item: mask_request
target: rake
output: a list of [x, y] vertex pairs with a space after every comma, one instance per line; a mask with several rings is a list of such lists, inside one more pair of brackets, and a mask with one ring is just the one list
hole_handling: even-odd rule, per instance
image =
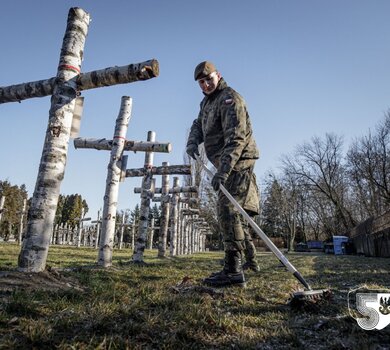
[[[306, 290], [294, 292], [290, 301], [290, 305], [297, 306], [300, 302], [304, 302], [307, 300], [316, 301], [323, 298], [328, 298], [331, 292], [327, 289], [321, 289], [313, 290], [306, 280], [303, 277], [300, 273], [289, 261], [276, 246], [253, 220], [221, 183], [219, 188], [222, 192], [239, 212], [272, 252], [294, 277], [304, 286]], [[195, 154], [196, 160], [201, 164], [203, 168], [209, 176], [213, 177], [214, 175], [210, 169], [205, 165], [199, 156]]]

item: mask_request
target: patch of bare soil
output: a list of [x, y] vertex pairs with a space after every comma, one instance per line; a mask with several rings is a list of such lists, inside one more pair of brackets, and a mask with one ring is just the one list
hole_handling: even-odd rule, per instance
[[0, 294], [3, 294], [11, 292], [17, 289], [22, 290], [32, 290], [55, 291], [71, 289], [75, 289], [79, 291], [84, 291], [83, 287], [79, 285], [78, 281], [73, 278], [64, 275], [52, 269], [41, 272], [35, 273], [20, 272], [15, 270], [7, 271], [0, 271]]

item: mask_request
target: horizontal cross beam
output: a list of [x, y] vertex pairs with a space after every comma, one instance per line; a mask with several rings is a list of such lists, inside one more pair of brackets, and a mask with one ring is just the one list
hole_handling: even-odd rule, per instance
[[[172, 149], [171, 143], [150, 142], [138, 141], [125, 140], [124, 147], [124, 151], [156, 152], [165, 153], [170, 153]], [[83, 149], [109, 150], [111, 150], [113, 145], [113, 140], [90, 138], [75, 138], [73, 142], [76, 149], [80, 148]]]
[[187, 209], [182, 209], [181, 211], [183, 215], [194, 215], [199, 214], [200, 210], [199, 209], [191, 208], [185, 208]]
[[149, 172], [150, 172], [154, 175], [169, 175], [173, 174], [180, 175], [190, 175], [191, 173], [191, 169], [190, 165], [169, 165], [167, 166], [152, 167], [149, 169], [143, 168], [127, 169], [126, 172], [126, 177], [141, 177], [145, 175]]
[[[85, 73], [81, 73], [78, 67], [68, 66], [64, 67], [60, 66], [59, 68], [71, 70], [80, 73], [68, 81], [76, 82], [77, 90], [73, 91], [74, 97], [76, 97], [77, 91], [89, 90], [90, 89], [128, 83], [150, 79], [159, 75], [159, 65], [157, 60], [153, 59], [141, 63], [110, 67], [103, 69]], [[48, 96], [53, 94], [54, 88], [57, 82], [58, 77], [53, 77], [49, 79], [30, 82], [4, 87], [0, 87], [0, 103], [17, 102], [31, 98]]]
[[[197, 193], [198, 190], [196, 186], [185, 186], [183, 187], [176, 187], [170, 188], [168, 193], [170, 194], [187, 193]], [[135, 187], [134, 189], [134, 193], [138, 194], [143, 192], [141, 187]], [[152, 190], [153, 193], [161, 194], [162, 192], [162, 188], [155, 188], [154, 191]]]

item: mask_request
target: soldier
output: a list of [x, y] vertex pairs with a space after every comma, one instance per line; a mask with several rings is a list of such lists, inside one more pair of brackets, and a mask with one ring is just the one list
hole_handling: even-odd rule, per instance
[[[211, 182], [214, 190], [218, 191], [218, 202], [217, 208], [220, 227], [224, 237], [224, 246], [225, 254], [223, 270], [213, 274], [204, 280], [205, 284], [218, 287], [233, 285], [245, 287], [245, 280], [242, 265], [242, 255], [245, 249], [245, 240], [252, 241], [248, 227], [241, 215], [236, 211], [226, 196], [218, 190], [221, 183], [226, 188], [251, 217], [259, 213], [259, 196], [254, 169], [255, 162], [259, 157], [259, 152], [252, 134], [251, 124], [244, 99], [234, 90], [230, 88], [212, 63], [206, 60], [195, 67], [194, 77], [205, 96], [200, 105], [200, 111], [197, 119], [193, 122], [187, 142], [187, 154], [193, 158], [198, 154], [198, 145], [203, 143], [207, 157], [217, 170]], [[249, 265], [258, 268], [253, 250], [249, 256]]]

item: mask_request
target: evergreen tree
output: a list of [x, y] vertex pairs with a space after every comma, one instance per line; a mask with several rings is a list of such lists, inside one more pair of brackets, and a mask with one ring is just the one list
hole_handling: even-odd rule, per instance
[[281, 201], [282, 189], [277, 180], [274, 180], [269, 183], [266, 186], [265, 192], [267, 193], [262, 212], [262, 217], [263, 227], [264, 233], [271, 237], [279, 236], [283, 235], [284, 231], [283, 223], [280, 212], [280, 205]]
[[6, 240], [13, 236], [17, 238], [18, 229], [18, 225], [20, 218], [21, 213], [23, 206], [24, 199], [27, 199], [28, 193], [27, 195], [26, 187], [24, 184], [20, 186], [13, 185], [8, 181], [0, 181], [0, 197], [4, 196], [5, 198], [4, 207], [2, 215], [2, 219], [0, 223], [0, 235]]

